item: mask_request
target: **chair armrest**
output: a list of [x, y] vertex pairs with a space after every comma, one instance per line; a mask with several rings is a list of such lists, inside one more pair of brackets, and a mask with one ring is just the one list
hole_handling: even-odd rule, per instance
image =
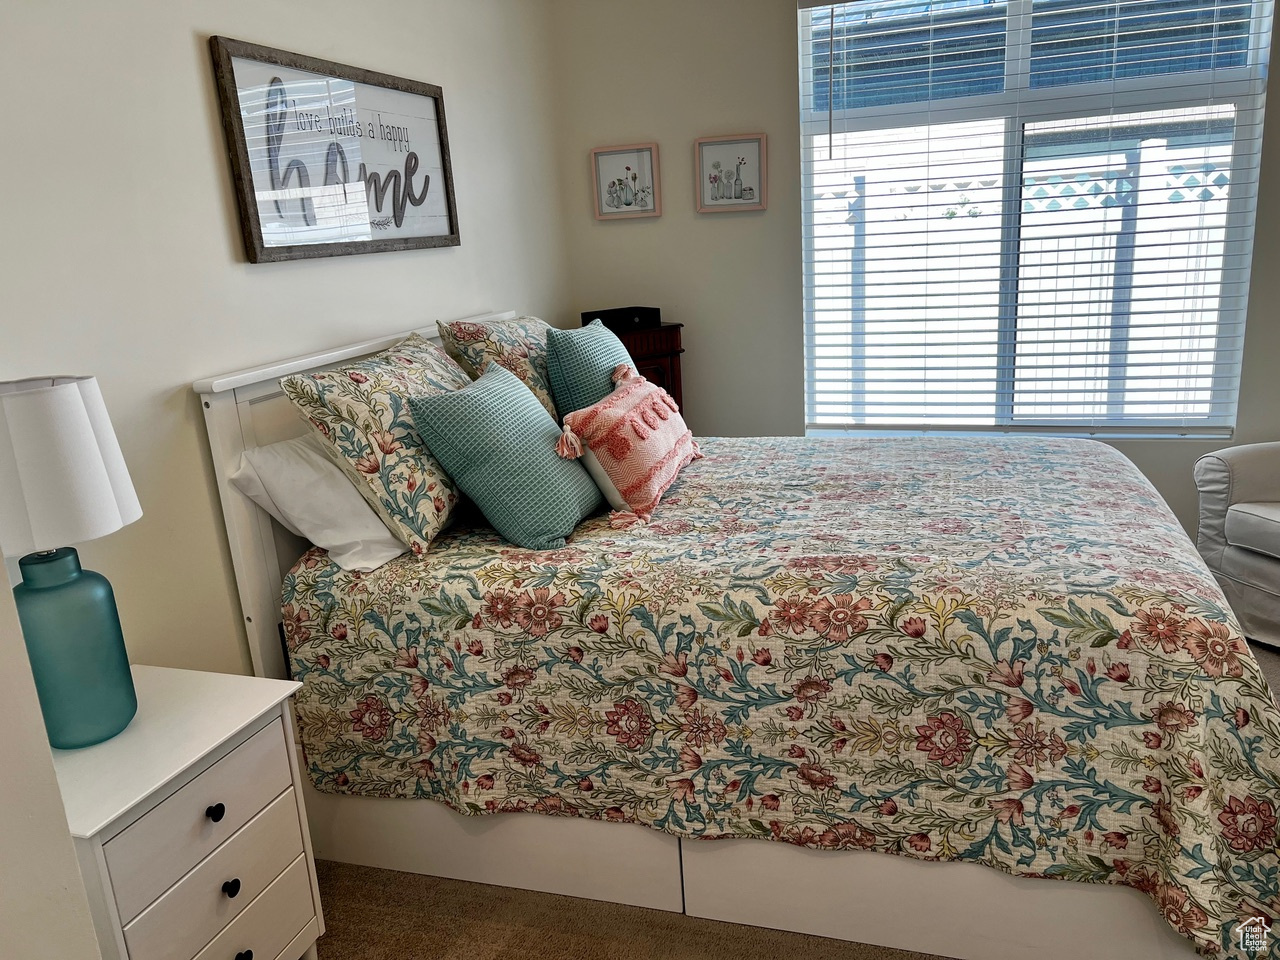
[[1226, 507], [1241, 502], [1280, 501], [1280, 441], [1236, 446], [1204, 455], [1197, 460], [1194, 471], [1197, 486], [1202, 496], [1207, 492], [1226, 497]]
[[1199, 496], [1199, 521], [1197, 544], [1199, 551], [1211, 569], [1215, 570], [1227, 545], [1224, 528], [1227, 511], [1235, 503], [1280, 500], [1280, 441], [1236, 446], [1204, 455], [1196, 461], [1193, 472]]

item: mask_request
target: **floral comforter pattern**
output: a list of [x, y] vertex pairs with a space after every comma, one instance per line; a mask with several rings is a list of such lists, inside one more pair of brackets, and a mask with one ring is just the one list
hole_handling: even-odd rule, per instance
[[565, 549], [542, 553], [507, 547], [488, 529], [459, 527], [443, 535], [424, 558], [403, 557], [370, 574], [344, 573], [317, 550], [303, 556], [284, 584], [284, 616], [310, 773], [321, 791], [439, 799], [465, 814], [520, 811], [640, 822], [682, 837], [761, 837], [818, 848], [873, 849], [920, 858], [977, 861], [1017, 874], [1130, 885], [1149, 894], [1168, 922], [1207, 955], [1237, 955], [1231, 929], [1243, 918], [1280, 912], [1277, 807], [1280, 803], [1280, 714], [1219, 590], [1163, 501], [1134, 467], [1112, 448], [1083, 440], [830, 439], [708, 439], [648, 524], [615, 530], [604, 515], [585, 522]]

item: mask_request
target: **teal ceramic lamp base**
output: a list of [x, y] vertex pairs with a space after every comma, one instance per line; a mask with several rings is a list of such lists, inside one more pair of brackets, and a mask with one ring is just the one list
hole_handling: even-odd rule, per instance
[[64, 750], [87, 746], [110, 739], [126, 728], [136, 712], [137, 702], [112, 588], [104, 576], [82, 569], [75, 548], [63, 548], [46, 553], [29, 554], [18, 561], [24, 582], [14, 588], [15, 600], [50, 744]]

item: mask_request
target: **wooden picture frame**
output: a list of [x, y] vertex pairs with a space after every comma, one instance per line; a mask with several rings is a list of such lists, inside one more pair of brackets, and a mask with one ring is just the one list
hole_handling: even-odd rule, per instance
[[[767, 209], [767, 136], [763, 133], [730, 136], [698, 138], [694, 144], [695, 195], [697, 213], [738, 212]], [[726, 180], [732, 166], [733, 177]]]
[[661, 215], [661, 198], [658, 143], [651, 142], [592, 149], [591, 156], [595, 220], [607, 220], [657, 217]]
[[247, 258], [254, 263], [460, 245], [460, 240], [443, 94], [438, 86], [214, 35], [209, 43]]

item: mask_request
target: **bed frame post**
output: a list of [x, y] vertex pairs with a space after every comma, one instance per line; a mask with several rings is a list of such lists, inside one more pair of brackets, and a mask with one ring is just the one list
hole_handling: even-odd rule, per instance
[[278, 592], [269, 592], [271, 573], [279, 568], [269, 520], [255, 505], [231, 486], [229, 477], [242, 450], [255, 444], [246, 441], [238, 412], [234, 391], [206, 394], [201, 397], [210, 446], [214, 453], [214, 468], [227, 534], [243, 624], [255, 675], [284, 679], [288, 674], [278, 628], [280, 621]]

